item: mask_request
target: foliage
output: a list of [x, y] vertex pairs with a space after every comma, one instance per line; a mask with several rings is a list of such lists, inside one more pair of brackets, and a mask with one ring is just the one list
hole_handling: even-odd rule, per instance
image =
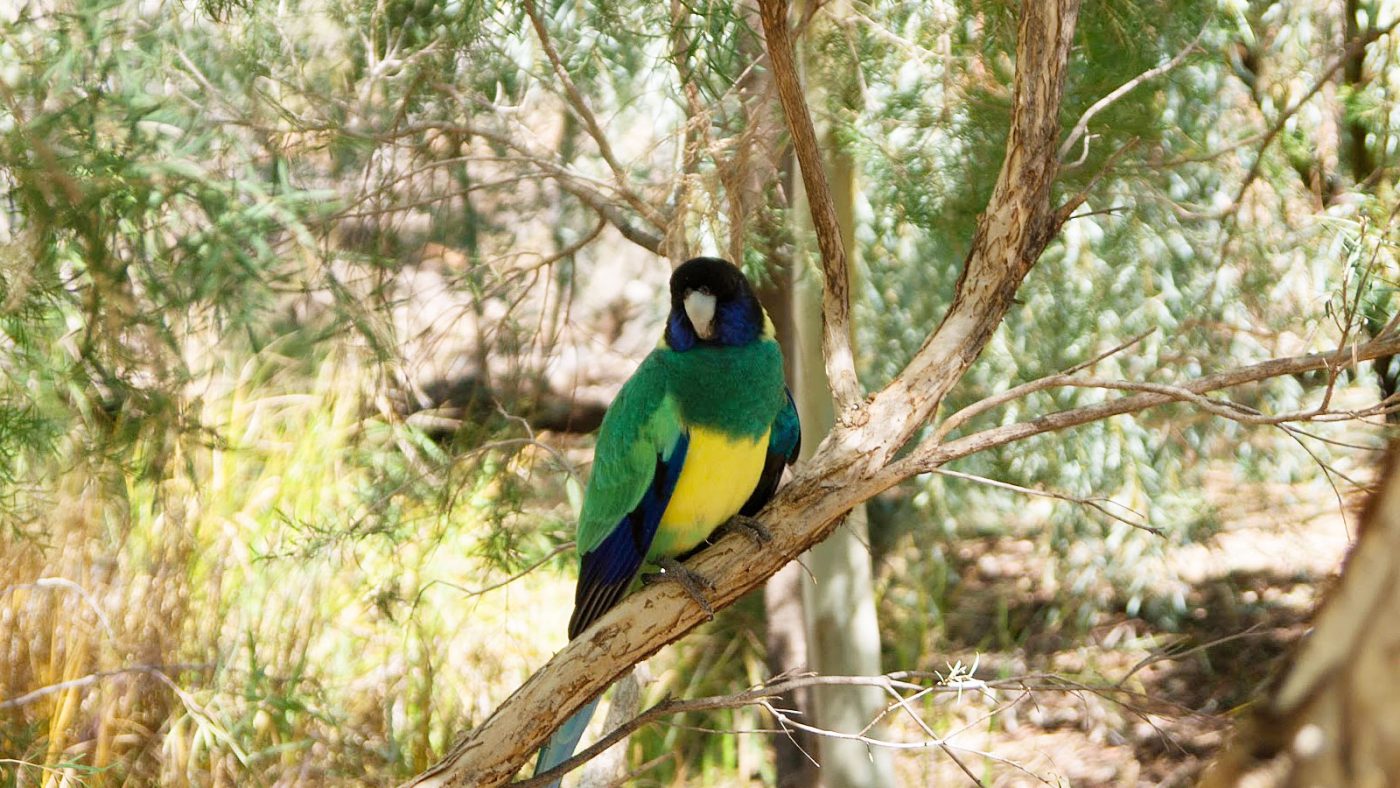
[[[157, 4], [140, 16], [120, 2], [24, 4], [2, 21], [0, 187], [7, 210], [0, 238], [4, 381], [0, 403], [0, 456], [4, 456], [0, 665], [0, 754], [34, 766], [4, 772], [10, 785], [64, 764], [93, 779], [204, 783], [313, 773], [314, 780], [385, 779], [424, 767], [474, 711], [434, 692], [437, 666], [502, 622], [456, 602], [476, 595], [462, 580], [518, 571], [552, 552], [562, 517], [549, 513], [550, 531], [513, 533], [538, 454], [521, 425], [500, 419], [464, 426], [445, 447], [405, 420], [393, 403], [402, 357], [394, 323], [402, 296], [374, 276], [399, 262], [373, 248], [332, 245], [364, 198], [351, 190], [379, 151], [356, 143], [352, 128], [297, 141], [274, 118], [306, 109], [285, 80], [305, 78], [296, 89], [350, 90], [367, 76], [327, 58], [335, 47], [358, 48], [353, 36], [298, 46], [295, 32], [333, 8], [308, 8], [309, 17], [279, 16], [258, 4], [217, 8], [220, 25], [181, 3]], [[497, 298], [523, 285], [468, 271], [465, 281]], [[475, 27], [455, 14], [443, 27], [469, 45]], [[508, 668], [496, 656], [472, 659], [481, 677]], [[314, 66], [277, 72], [282, 57]], [[503, 325], [498, 341], [517, 341]], [[414, 46], [441, 47], [436, 36]]]

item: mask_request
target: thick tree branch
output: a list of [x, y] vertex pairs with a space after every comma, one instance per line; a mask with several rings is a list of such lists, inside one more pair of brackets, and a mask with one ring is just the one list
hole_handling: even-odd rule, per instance
[[786, 0], [759, 0], [760, 16], [779, 97], [788, 121], [794, 150], [802, 176], [823, 265], [823, 350], [828, 380], [835, 400], [838, 420], [843, 420], [862, 397], [855, 369], [851, 335], [849, 266], [842, 241], [835, 207], [798, 73], [787, 19], [789, 6]]
[[[704, 621], [706, 617], [681, 590], [666, 584], [646, 587], [630, 596], [554, 657], [436, 767], [415, 780], [416, 785], [502, 785], [566, 717], [645, 658]], [[783, 490], [763, 514], [774, 539], [758, 552], [742, 534], [727, 538], [695, 558], [688, 566], [714, 580], [718, 588], [709, 601], [718, 610], [759, 586], [773, 572], [830, 533], [852, 507], [914, 475], [929, 472], [953, 460], [1028, 437], [1182, 400], [1173, 393], [1148, 391], [1104, 403], [1055, 413], [1031, 421], [986, 430], [942, 444], [922, 445], [911, 454], [872, 473], [864, 473], [839, 447], [829, 443]], [[1176, 388], [1194, 395], [1280, 376], [1344, 367], [1400, 351], [1400, 338], [1394, 336], [1325, 353], [1277, 359], [1179, 384]], [[894, 425], [871, 424], [865, 432], [867, 445], [880, 446]]]
[[[929, 337], [902, 373], [872, 399], [865, 415], [872, 423], [897, 425], [886, 441], [866, 457], [874, 468], [889, 460], [929, 419], [937, 405], [977, 357], [1010, 306], [1019, 285], [1060, 226], [1050, 202], [1052, 181], [1058, 168], [1058, 120], [1069, 53], [1079, 9], [1079, 0], [1023, 3], [1018, 34], [1012, 120], [1003, 164], [986, 211], [979, 218], [971, 247], [950, 308], [936, 331]], [[848, 442], [855, 431], [838, 431], [833, 439]]]

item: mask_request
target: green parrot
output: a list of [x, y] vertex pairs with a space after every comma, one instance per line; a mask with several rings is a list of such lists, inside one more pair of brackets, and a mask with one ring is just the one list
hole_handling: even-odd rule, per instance
[[[784, 381], [782, 356], [773, 327], [740, 269], [718, 258], [693, 258], [675, 269], [670, 280], [671, 307], [662, 341], [626, 382], [603, 419], [577, 529], [580, 570], [568, 633], [574, 639], [622, 598], [645, 560], [663, 568], [664, 574], [645, 577], [678, 581], [709, 612], [699, 585], [705, 582], [676, 561], [702, 545], [721, 525], [738, 524], [767, 537], [751, 518], [772, 498], [785, 467], [797, 460], [801, 438], [797, 411]], [[539, 775], [570, 758], [598, 702], [596, 698], [564, 723], [540, 752], [535, 771]]]

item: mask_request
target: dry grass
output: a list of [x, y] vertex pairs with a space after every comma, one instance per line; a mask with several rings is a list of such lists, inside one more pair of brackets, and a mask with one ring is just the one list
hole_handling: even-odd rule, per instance
[[[140, 444], [124, 460], [88, 460], [75, 434], [70, 456], [85, 458], [36, 483], [30, 495], [43, 507], [34, 533], [0, 535], [0, 758], [0, 785], [199, 785], [380, 783], [427, 765], [455, 731], [494, 706], [555, 639], [535, 634], [561, 632], [565, 599], [523, 610], [515, 598], [551, 599], [555, 585], [534, 574], [483, 603], [458, 589], [498, 580], [479, 543], [502, 476], [529, 471], [520, 458], [487, 474], [446, 461], [404, 429], [369, 409], [359, 357], [347, 348], [328, 357], [310, 378], [270, 351], [239, 367], [224, 368], [194, 401], [210, 434], [172, 438], [153, 475], [150, 444]], [[408, 480], [385, 489], [383, 464], [393, 457], [406, 466], [389, 477]], [[445, 500], [432, 494], [433, 482], [462, 493]]]

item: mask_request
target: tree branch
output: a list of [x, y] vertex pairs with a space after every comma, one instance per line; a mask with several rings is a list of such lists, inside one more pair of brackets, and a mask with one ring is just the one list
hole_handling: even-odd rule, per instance
[[[955, 471], [944, 468], [934, 468], [933, 472], [942, 475], [1031, 496], [1055, 499], [1084, 506], [1095, 510], [1109, 518], [1160, 537], [1165, 535], [1161, 530], [1147, 523], [1145, 515], [1108, 498], [1084, 498], [1056, 492], [1026, 487], [982, 476]], [[1103, 503], [1113, 503], [1143, 519], [1143, 522], [1134, 521], [1117, 514], [1107, 508]]]
[[788, 4], [786, 0], [759, 0], [760, 15], [779, 98], [787, 118], [794, 150], [802, 176], [823, 265], [823, 352], [828, 380], [835, 401], [838, 421], [845, 419], [861, 398], [861, 389], [856, 375], [851, 335], [849, 266], [829, 185], [796, 66], [792, 42], [787, 22]]
[[608, 140], [563, 63], [549, 36], [543, 20], [539, 14], [534, 0], [524, 0], [523, 4], [549, 61], [564, 88], [568, 103], [582, 122], [597, 146], [600, 154], [614, 175], [619, 192], [633, 209], [658, 227], [664, 227], [666, 223], [657, 211], [632, 191], [627, 174], [616, 157]]
[[[736, 534], [703, 551], [687, 565], [716, 583], [710, 602], [715, 610], [729, 605], [760, 585], [771, 574], [831, 532], [852, 507], [914, 475], [933, 471], [952, 460], [1036, 435], [1179, 401], [1178, 392], [1150, 391], [1091, 406], [1053, 413], [1030, 421], [981, 431], [946, 443], [929, 440], [903, 458], [873, 471], [856, 461], [886, 443], [901, 425], [872, 422], [851, 445], [827, 441], [761, 514], [773, 537], [764, 549], [755, 551], [746, 537]], [[504, 784], [562, 721], [641, 661], [706, 620], [706, 616], [682, 590], [669, 583], [644, 587], [630, 596], [552, 658], [434, 768], [416, 778], [410, 785], [465, 785], [492, 786]], [[1194, 395], [1280, 376], [1348, 366], [1400, 351], [1400, 336], [1392, 336], [1323, 353], [1281, 358], [1196, 379], [1175, 387]], [[890, 678], [912, 677], [917, 674], [901, 673]]]
[[[998, 446], [1047, 432], [1056, 431], [1169, 403], [1193, 399], [1208, 392], [1287, 375], [1294, 375], [1321, 369], [1338, 369], [1382, 356], [1400, 353], [1400, 336], [1391, 336], [1361, 344], [1338, 348], [1326, 353], [1280, 358], [1204, 377], [1162, 390], [1154, 386], [1149, 391], [1093, 405], [1051, 413], [1028, 421], [992, 428], [943, 443], [931, 439], [897, 462], [882, 471], [905, 479], [912, 474], [929, 472], [950, 461]], [[1231, 411], [1216, 414], [1247, 422], [1270, 424], [1279, 423], [1275, 416], [1252, 421], [1246, 413]], [[1294, 414], [1297, 419], [1308, 418], [1309, 412]], [[1135, 384], [1139, 390], [1152, 384]]]
[[[1059, 148], [1057, 159], [1064, 161], [1075, 144], [1087, 131], [1088, 125], [1094, 116], [1114, 103], [1143, 83], [1170, 72], [1182, 63], [1188, 55], [1197, 50], [1197, 45], [1209, 28], [1209, 22], [1185, 48], [1169, 61], [1141, 73], [1101, 98], [1084, 111]], [[1085, 151], [1087, 155], [1088, 140], [1085, 139]]]
[[[363, 133], [343, 132], [347, 135], [378, 142], [430, 131], [448, 132], [470, 137], [478, 137], [516, 152], [516, 156], [501, 161], [533, 167], [539, 171], [539, 177], [554, 179], [562, 190], [574, 196], [609, 222], [628, 240], [658, 255], [662, 255], [663, 237], [633, 223], [615, 199], [602, 191], [610, 185], [576, 172], [561, 164], [553, 157], [528, 145], [524, 133], [509, 133], [463, 122], [425, 121], [390, 131]], [[439, 89], [466, 104], [466, 99], [451, 85], [440, 85]], [[620, 186], [614, 184], [610, 187], [626, 201]], [[330, 129], [307, 126], [307, 130], [326, 131]], [[666, 224], [653, 224], [657, 229], [665, 230]], [[643, 221], [650, 221], [648, 216], [642, 214]]]
[[969, 405], [947, 417], [938, 425], [934, 439], [939, 442], [955, 429], [978, 415], [1006, 403], [1052, 386], [1055, 378], [1070, 375], [1091, 367], [1103, 360], [1135, 345], [1157, 330], [1150, 329], [1059, 374], [1027, 382]]
[[[977, 357], [1010, 306], [1018, 287], [1060, 226], [1050, 202], [1051, 188], [1058, 165], [1058, 119], [1065, 83], [1065, 73], [1079, 8], [1078, 0], [1022, 3], [1018, 35], [1012, 118], [1004, 161], [986, 211], [981, 215], [951, 306], [936, 331], [928, 338], [902, 373], [872, 399], [864, 415], [869, 422], [896, 425], [885, 442], [865, 459], [874, 468], [890, 460], [929, 419], [945, 395]], [[838, 430], [832, 440], [849, 442], [852, 430]]]

